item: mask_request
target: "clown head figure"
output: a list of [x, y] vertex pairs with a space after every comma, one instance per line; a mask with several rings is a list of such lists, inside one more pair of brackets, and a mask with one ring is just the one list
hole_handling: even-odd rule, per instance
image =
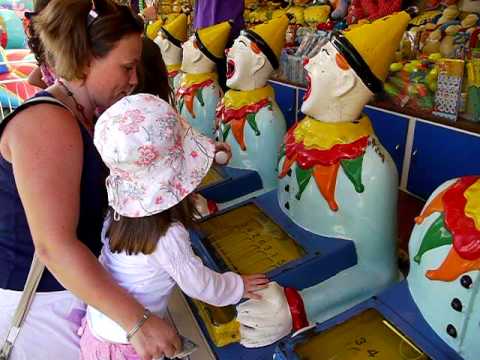
[[183, 73], [177, 87], [175, 85], [178, 108], [181, 113], [191, 125], [204, 134], [212, 138], [215, 136], [215, 128], [216, 110], [222, 91], [217, 81], [216, 64], [223, 59], [225, 46], [230, 34], [231, 26], [230, 22], [226, 21], [218, 24], [197, 30], [187, 41], [183, 43], [183, 58], [181, 68]]
[[187, 40], [187, 18], [185, 14], [181, 14], [171, 22], [163, 26], [155, 39], [155, 43], [160, 47], [163, 59], [167, 67], [181, 64], [182, 60], [182, 43]]
[[223, 59], [225, 46], [228, 39], [231, 27], [231, 23], [227, 21], [205, 28], [197, 30], [183, 45], [183, 58], [181, 70], [186, 73], [206, 73], [214, 71], [216, 67], [216, 63]]
[[[339, 239], [347, 239], [353, 242], [357, 258], [355, 264], [314, 285], [299, 292], [308, 322], [322, 322], [344, 311], [389, 286], [399, 278], [396, 260], [397, 236], [397, 212], [398, 174], [394, 162], [375, 134], [368, 116], [362, 114], [363, 107], [373, 95], [382, 89], [382, 82], [386, 77], [392, 60], [410, 20], [409, 13], [401, 12], [364, 25], [360, 25], [344, 33], [333, 33], [321, 50], [306, 65], [310, 85], [301, 109], [307, 116], [292, 126], [285, 135], [278, 167], [277, 206], [301, 231]], [[259, 302], [244, 302], [239, 308], [242, 342], [246, 346], [260, 346], [286, 335], [282, 330], [289, 324], [288, 317], [281, 317], [273, 306], [261, 307], [261, 314], [255, 311], [260, 308]], [[249, 327], [250, 323], [244, 315], [256, 320], [254, 331]], [[286, 292], [277, 291], [277, 296], [287, 296]], [[272, 308], [271, 314], [264, 314], [267, 308]], [[278, 328], [278, 337], [272, 334]], [[291, 314], [302, 313], [294, 309]]]
[[348, 63], [345, 58], [335, 47], [331, 42], [327, 42], [321, 49], [317, 55], [310, 59], [305, 61], [305, 68], [307, 72], [307, 78], [308, 86], [301, 109], [303, 113], [319, 120], [331, 122], [342, 122], [355, 120], [361, 112], [365, 104], [373, 97], [374, 93], [366, 86]]
[[[344, 33], [333, 33], [317, 55], [305, 62], [307, 73], [308, 88], [301, 111], [315, 119], [327, 122], [343, 122], [356, 120], [364, 107], [372, 98], [374, 94], [382, 91], [382, 83], [387, 77], [389, 65], [393, 59], [398, 38], [402, 37], [404, 26], [395, 26], [400, 22], [407, 23], [409, 16], [405, 13], [404, 17], [400, 16], [383, 18], [381, 23], [370, 27], [358, 27]], [[383, 27], [384, 36], [379, 36], [379, 27]]]
[[241, 32], [240, 36], [235, 41], [232, 47], [226, 51], [227, 55], [227, 86], [232, 89], [244, 91], [251, 90], [265, 86], [272, 72], [279, 67], [279, 57], [284, 44], [284, 37], [286, 29], [288, 25], [288, 18], [284, 15], [269, 22]]
[[241, 35], [236, 39], [232, 47], [227, 50], [227, 86], [232, 89], [246, 91], [265, 86], [270, 75], [274, 70], [272, 65], [265, 54], [261, 51], [257, 44], [247, 36], [245, 31], [242, 31]]
[[278, 68], [281, 51], [285, 43], [285, 32], [288, 25], [288, 17], [284, 15], [241, 32], [240, 36], [236, 39], [231, 49], [227, 50], [227, 86], [231, 88], [225, 94], [217, 110], [217, 114], [222, 140], [230, 144], [232, 151], [232, 159], [229, 166], [241, 169], [257, 170], [262, 180], [263, 192], [273, 189], [278, 182], [276, 168], [277, 154], [286, 130], [286, 123], [284, 117], [275, 100], [275, 94], [273, 89], [267, 82], [273, 70]]

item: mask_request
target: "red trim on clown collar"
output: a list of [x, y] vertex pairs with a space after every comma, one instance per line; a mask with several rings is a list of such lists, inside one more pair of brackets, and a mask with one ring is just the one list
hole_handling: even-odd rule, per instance
[[208, 86], [214, 83], [212, 79], [208, 79], [200, 83], [193, 84], [189, 87], [182, 87], [178, 89], [177, 94], [181, 96], [190, 95], [191, 95], [197, 90]]
[[337, 144], [326, 150], [310, 149], [305, 148], [304, 144], [295, 142], [294, 132], [296, 125], [289, 130], [285, 136], [285, 146], [287, 158], [291, 159], [295, 154], [297, 163], [302, 169], [307, 169], [319, 164], [324, 166], [333, 165], [344, 159], [355, 159], [363, 154], [368, 144], [368, 136], [364, 136], [353, 142], [348, 144]]
[[169, 72], [168, 73], [168, 77], [171, 78], [175, 77], [179, 72], [179, 70], [173, 70]]
[[445, 224], [452, 234], [453, 238], [453, 245], [460, 256], [465, 259], [470, 260], [476, 260], [480, 258], [480, 231], [476, 228], [474, 220], [465, 214], [465, 209], [467, 201], [464, 195], [465, 191], [480, 178], [479, 176], [467, 176], [460, 179], [453, 185], [449, 189], [443, 196], [444, 213], [445, 219]]
[[270, 104], [270, 100], [267, 98], [265, 98], [256, 103], [246, 105], [241, 107], [237, 109], [233, 108], [226, 108], [224, 104], [222, 103], [217, 110], [217, 118], [221, 119], [223, 123], [227, 123], [234, 119], [244, 119], [247, 114], [253, 113], [257, 113], [261, 109], [266, 106]]

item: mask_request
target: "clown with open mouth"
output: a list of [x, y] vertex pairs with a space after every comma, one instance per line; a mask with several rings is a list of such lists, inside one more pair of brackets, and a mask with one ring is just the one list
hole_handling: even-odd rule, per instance
[[169, 81], [171, 88], [176, 92], [179, 88], [182, 75], [180, 70], [182, 61], [182, 43], [187, 40], [187, 17], [185, 14], [181, 14], [168, 24], [162, 26], [154, 41], [160, 48], [162, 56], [167, 68]]
[[274, 69], [278, 68], [280, 54], [285, 42], [285, 34], [288, 23], [287, 16], [282, 16], [242, 32], [231, 48], [226, 51], [227, 57], [227, 64], [226, 83], [230, 90], [226, 92], [217, 110], [217, 120], [219, 127], [219, 137], [224, 141], [230, 144], [232, 148], [232, 159], [229, 166], [237, 168], [256, 170], [262, 179], [263, 191], [267, 191], [276, 187], [277, 181], [276, 164], [277, 154], [286, 130], [286, 123], [284, 117], [275, 101], [275, 95], [272, 87], [266, 83]]
[[213, 139], [215, 136], [215, 114], [222, 92], [217, 80], [216, 65], [223, 59], [225, 46], [227, 42], [231, 28], [231, 23], [227, 21], [218, 24], [197, 30], [187, 41], [183, 43], [183, 56], [181, 70], [183, 73], [178, 90], [176, 92], [176, 96], [178, 108], [181, 113], [193, 127], [205, 135]]
[[[397, 233], [396, 216], [398, 185], [398, 173], [393, 161], [376, 136], [369, 118], [361, 112], [376, 93], [380, 92], [399, 43], [410, 20], [409, 13], [401, 12], [357, 27], [343, 33], [334, 32], [316, 56], [305, 62], [309, 85], [301, 110], [307, 116], [290, 128], [284, 138], [279, 157], [277, 199], [280, 210], [304, 232], [334, 238], [351, 240], [354, 244], [357, 260], [356, 264], [311, 287], [298, 291], [297, 295], [301, 300], [291, 300], [294, 290], [272, 285], [261, 302], [245, 302], [237, 307], [243, 346], [263, 346], [307, 324], [325, 321], [359, 303], [389, 286], [398, 279], [396, 256]], [[236, 80], [241, 64], [232, 56], [234, 64], [230, 81]], [[251, 319], [255, 319], [255, 329], [250, 329]]]

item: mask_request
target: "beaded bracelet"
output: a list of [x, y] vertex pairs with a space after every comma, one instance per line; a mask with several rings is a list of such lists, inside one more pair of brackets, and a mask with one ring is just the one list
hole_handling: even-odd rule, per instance
[[136, 325], [127, 333], [126, 338], [129, 343], [131, 339], [151, 316], [151, 312], [149, 309], [145, 308], [144, 311], [142, 318], [138, 321]]

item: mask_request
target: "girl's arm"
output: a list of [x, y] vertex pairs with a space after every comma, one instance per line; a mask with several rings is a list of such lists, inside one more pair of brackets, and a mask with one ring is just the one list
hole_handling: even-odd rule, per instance
[[224, 306], [238, 303], [243, 296], [256, 297], [252, 293], [267, 286], [268, 280], [263, 274], [254, 275], [243, 277], [233, 272], [219, 273], [205, 266], [200, 258], [193, 253], [190, 242], [188, 231], [182, 226], [174, 223], [160, 240], [154, 253], [154, 257], [162, 268], [172, 277], [182, 290], [189, 296], [215, 306]]
[[[75, 235], [79, 218], [80, 184], [83, 161], [83, 146], [80, 131], [76, 121], [66, 110], [54, 105], [37, 105], [18, 114], [8, 125], [3, 135], [0, 150], [5, 158], [12, 163], [16, 183], [25, 211], [37, 253], [40, 259], [62, 284], [80, 298], [116, 321], [127, 331], [131, 330], [143, 315], [143, 306], [116, 284], [91, 252]], [[162, 320], [153, 316], [132, 339], [132, 343], [144, 360], [164, 354], [171, 357], [180, 346], [180, 342], [174, 330]], [[32, 120], [38, 120], [32, 127]]]

